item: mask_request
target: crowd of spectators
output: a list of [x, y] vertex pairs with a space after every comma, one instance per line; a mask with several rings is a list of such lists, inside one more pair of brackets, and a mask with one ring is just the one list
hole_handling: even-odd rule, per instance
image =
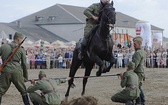
[[[56, 48], [58, 49], [50, 48], [46, 48], [42, 50], [39, 48], [25, 48], [26, 53], [27, 57], [27, 67], [30, 69], [49, 69], [60, 68], [64, 68], [69, 69], [70, 67], [73, 55], [73, 51], [75, 46], [67, 48]], [[146, 59], [143, 65], [149, 68], [168, 68], [168, 48], [166, 51], [164, 48], [160, 47], [160, 48], [153, 50], [144, 48], [146, 52]], [[116, 61], [116, 63], [112, 66], [115, 68], [123, 68], [127, 65], [129, 61], [132, 61], [132, 55], [134, 54], [134, 50], [133, 48], [121, 47], [114, 47], [113, 51]], [[105, 62], [107, 67], [109, 64], [109, 62]], [[2, 60], [0, 58], [0, 64], [2, 64]], [[99, 66], [95, 65], [96, 68]]]
[[[26, 50], [27, 56], [27, 63], [29, 68], [32, 69], [44, 69], [63, 68], [70, 68], [71, 62], [72, 60], [74, 47], [70, 48], [68, 48], [48, 49], [41, 50], [37, 48], [35, 49], [28, 49]], [[146, 52], [146, 59], [144, 63], [144, 66], [151, 68], [167, 68], [168, 66], [168, 50], [165, 50], [165, 49], [161, 47], [155, 50], [147, 49], [143, 48]], [[127, 65], [129, 61], [132, 61], [132, 56], [134, 53], [134, 49], [130, 48], [123, 47], [119, 48], [117, 47], [113, 50], [116, 61], [116, 62], [114, 66], [116, 68], [123, 68]], [[106, 62], [106, 66], [110, 65], [108, 64], [110, 63]], [[97, 67], [96, 65], [95, 67]]]
[[[144, 48], [144, 49], [146, 53], [145, 56], [146, 54], [146, 60], [145, 58], [144, 66], [148, 67], [149, 68], [167, 68], [168, 66], [168, 50], [166, 50], [162, 47], [159, 48], [154, 50], [146, 48]], [[134, 53], [134, 49], [130, 48], [127, 48], [123, 47], [121, 48], [116, 48], [112, 51], [114, 51], [114, 55], [116, 59], [115, 67], [118, 68], [123, 68], [127, 65], [129, 61], [132, 61], [132, 56]]]
[[44, 49], [42, 50], [38, 48], [31, 48], [25, 49], [26, 51], [27, 58], [27, 62], [28, 68], [33, 69], [46, 69], [63, 68], [69, 68], [72, 60], [73, 54], [73, 49], [75, 48], [71, 47], [73, 48], [59, 48], [55, 49], [51, 48]]

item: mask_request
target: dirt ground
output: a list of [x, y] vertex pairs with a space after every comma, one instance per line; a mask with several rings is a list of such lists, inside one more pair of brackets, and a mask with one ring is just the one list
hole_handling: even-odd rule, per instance
[[[146, 79], [143, 85], [143, 89], [146, 97], [146, 105], [168, 105], [168, 78], [167, 80], [168, 73], [168, 69], [160, 68], [161, 69], [151, 68], [152, 69], [146, 68], [145, 71], [146, 75]], [[119, 80], [117, 76], [112, 76], [110, 77], [101, 77], [89, 78], [87, 83], [86, 92], [85, 96], [93, 96], [98, 99], [99, 105], [122, 105], [124, 104], [114, 103], [110, 100], [111, 96], [122, 89], [120, 86], [120, 78]], [[23, 105], [22, 99], [19, 93], [13, 84], [12, 83], [9, 89], [6, 94], [2, 97], [2, 104], [0, 105]], [[60, 78], [67, 77], [69, 73], [69, 69], [52, 69], [50, 70], [44, 69], [42, 70], [46, 71], [47, 77], [52, 78]], [[74, 89], [71, 89], [69, 99], [80, 97], [80, 96], [82, 89], [82, 79], [77, 78], [74, 82], [76, 86]], [[67, 89], [68, 84], [66, 83], [65, 83], [58, 86], [58, 90], [61, 96], [62, 101], [63, 99]], [[37, 78], [40, 70], [29, 70], [29, 79]], [[105, 74], [114, 74], [118, 73], [123, 72], [126, 70], [124, 69], [111, 69], [111, 71], [110, 72]], [[79, 69], [77, 72], [76, 76], [83, 76], [84, 74], [84, 69]], [[93, 69], [92, 74], [90, 75], [95, 75], [97, 69]], [[30, 82], [25, 83], [27, 87], [31, 85]]]

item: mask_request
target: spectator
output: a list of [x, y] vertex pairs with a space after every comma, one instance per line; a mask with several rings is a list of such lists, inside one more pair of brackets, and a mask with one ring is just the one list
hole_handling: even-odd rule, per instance
[[122, 62], [123, 58], [123, 54], [121, 50], [119, 50], [117, 56], [117, 60], [118, 68], [122, 68], [123, 66], [123, 60]]
[[62, 68], [63, 62], [63, 58], [61, 54], [60, 54], [58, 58], [59, 68]]

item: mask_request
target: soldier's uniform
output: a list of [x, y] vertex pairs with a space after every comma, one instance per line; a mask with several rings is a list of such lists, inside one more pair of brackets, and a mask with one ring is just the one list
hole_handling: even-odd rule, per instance
[[[63, 83], [67, 82], [66, 81], [66, 80], [55, 79], [43, 77], [40, 81], [39, 79], [35, 84], [35, 85], [28, 87], [27, 91], [29, 94], [29, 96], [31, 100], [34, 105], [60, 105], [61, 101], [60, 100], [60, 96], [57, 91], [57, 88], [56, 88], [58, 84]], [[41, 95], [40, 95], [34, 91], [36, 91], [39, 90], [41, 91]], [[39, 74], [40, 75], [45, 74], [44, 71], [40, 71]]]
[[[97, 23], [98, 25], [98, 20], [99, 20], [101, 15], [101, 11], [104, 5], [101, 1], [100, 3], [95, 3], [90, 6], [86, 9], [85, 9], [83, 13], [85, 13], [83, 14], [87, 17], [86, 20], [86, 25], [84, 29], [84, 37], [81, 43], [81, 54], [80, 52], [78, 58], [81, 59], [82, 59], [83, 53], [88, 41], [89, 36], [90, 34], [89, 33], [94, 26], [96, 26]], [[97, 20], [95, 20], [91, 17], [94, 16], [99, 17], [99, 19]]]
[[102, 3], [95, 3], [93, 4], [87, 8], [84, 12], [84, 14], [87, 18], [86, 19], [86, 25], [84, 29], [84, 36], [87, 40], [89, 34], [88, 34], [93, 27], [94, 26], [98, 23], [98, 20], [95, 20], [91, 17], [94, 16], [99, 17], [100, 13], [100, 9], [101, 10], [103, 6]]
[[[24, 84], [24, 78], [27, 79], [28, 79], [28, 74], [26, 64], [26, 56], [25, 52], [23, 48], [19, 48], [17, 52], [14, 55], [10, 61], [6, 64], [2, 70], [2, 74], [0, 76], [0, 100], [1, 102], [1, 98], [6, 92], [9, 88], [11, 84], [11, 82], [13, 83], [20, 93], [21, 94], [25, 105], [30, 105], [29, 102], [26, 90], [26, 86]], [[5, 61], [11, 53], [14, 48], [18, 46], [18, 44], [15, 40], [8, 44], [3, 44], [0, 48], [0, 55], [2, 59], [3, 62], [5, 62]], [[14, 37], [18, 37], [23, 39], [23, 35], [20, 33], [16, 32], [14, 36]]]
[[[143, 79], [144, 81], [145, 76], [144, 71], [144, 67], [145, 53], [144, 49], [140, 47], [140, 48], [135, 49], [135, 53], [133, 54], [132, 61], [133, 62], [135, 63], [135, 68], [134, 72], [138, 75], [139, 79], [139, 86], [141, 93], [140, 92], [140, 97], [136, 100], [137, 102], [137, 104], [141, 104], [144, 105], [145, 101], [143, 92], [141, 88], [142, 84]], [[137, 40], [138, 41], [142, 43], [142, 39], [143, 41], [142, 37], [138, 36], [139, 37], [135, 37], [133, 40], [134, 44]]]
[[133, 69], [135, 66], [136, 65], [132, 62], [129, 62], [128, 66], [128, 70], [127, 71], [123, 73], [123, 78], [121, 78], [121, 82], [120, 84], [123, 89], [125, 86], [125, 89], [124, 89], [120, 92], [117, 93], [111, 97], [111, 100], [114, 102], [126, 103], [128, 101], [134, 100], [138, 98], [140, 93], [139, 86], [138, 88], [139, 82], [139, 80], [137, 75], [133, 70]]

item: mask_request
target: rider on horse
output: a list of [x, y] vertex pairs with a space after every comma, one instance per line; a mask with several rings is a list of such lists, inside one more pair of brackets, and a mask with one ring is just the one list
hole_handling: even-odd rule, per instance
[[84, 29], [84, 37], [81, 43], [80, 54], [79, 52], [78, 59], [80, 59], [80, 61], [83, 57], [84, 51], [88, 42], [88, 40], [90, 35], [89, 33], [92, 28], [96, 25], [97, 25], [101, 16], [101, 12], [103, 11], [101, 11], [105, 5], [106, 4], [110, 2], [110, 0], [100, 0], [100, 3], [95, 3], [90, 6], [84, 11], [84, 15], [87, 17], [86, 20], [86, 25]]

